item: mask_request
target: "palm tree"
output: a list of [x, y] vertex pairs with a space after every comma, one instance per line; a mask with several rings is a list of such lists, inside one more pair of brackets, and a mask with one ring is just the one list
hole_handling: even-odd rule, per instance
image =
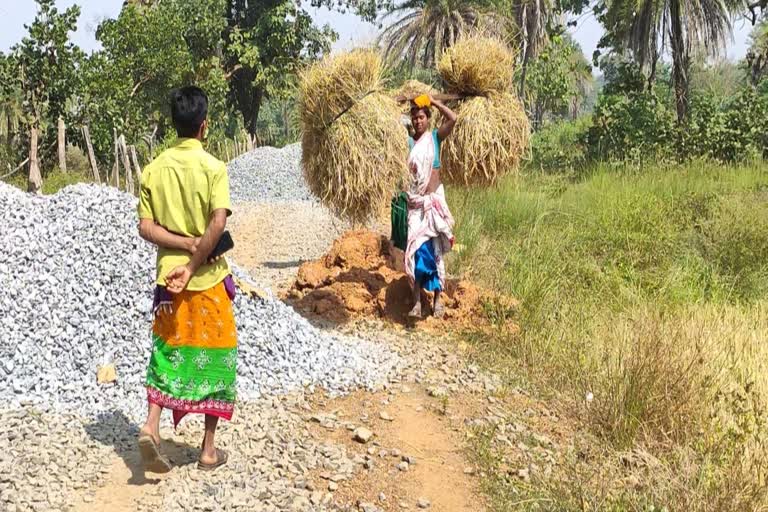
[[554, 8], [552, 0], [513, 0], [512, 8], [517, 32], [518, 44], [521, 50], [521, 69], [519, 91], [519, 96], [524, 99], [528, 66], [537, 56], [548, 40], [548, 34], [547, 29], [554, 19]]
[[750, 36], [750, 46], [746, 56], [746, 60], [752, 85], [757, 85], [768, 73], [768, 17], [763, 21], [754, 27]]
[[383, 45], [385, 58], [393, 62], [403, 59], [412, 69], [418, 65], [426, 68], [432, 68], [443, 51], [453, 45], [462, 34], [473, 31], [499, 36], [506, 34], [506, 21], [503, 16], [492, 10], [493, 4], [492, 0], [406, 0], [396, 5], [385, 15], [383, 20], [393, 17], [398, 17], [382, 33], [379, 39]]
[[668, 48], [672, 58], [677, 117], [680, 123], [684, 122], [688, 112], [690, 81], [689, 74], [692, 52], [701, 51], [708, 56], [716, 56], [726, 44], [732, 33], [732, 15], [744, 8], [743, 0], [630, 0], [613, 0], [609, 5], [605, 18], [607, 22], [606, 29], [614, 33], [626, 49], [632, 52], [639, 64], [644, 68], [650, 67], [651, 83], [655, 74], [655, 67], [660, 54]]

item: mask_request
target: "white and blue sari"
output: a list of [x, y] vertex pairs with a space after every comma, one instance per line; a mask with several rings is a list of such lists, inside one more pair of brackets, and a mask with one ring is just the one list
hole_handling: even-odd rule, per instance
[[452, 232], [454, 220], [447, 205], [442, 184], [433, 192], [427, 192], [433, 173], [440, 168], [440, 143], [436, 130], [421, 136], [417, 141], [409, 139], [410, 152], [408, 160], [408, 166], [411, 172], [411, 180], [408, 195], [408, 242], [405, 254], [405, 268], [412, 285], [416, 284], [428, 291], [442, 291], [445, 287], [445, 265], [442, 256], [451, 250], [455, 239]]

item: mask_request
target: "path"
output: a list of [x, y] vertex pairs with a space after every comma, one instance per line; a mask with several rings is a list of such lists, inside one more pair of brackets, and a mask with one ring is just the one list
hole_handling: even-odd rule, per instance
[[[219, 441], [233, 453], [230, 463], [211, 478], [194, 470], [195, 445], [201, 426], [187, 421], [176, 434], [166, 428], [164, 448], [181, 467], [166, 475], [144, 477], [137, 453], [128, 443], [104, 461], [103, 487], [84, 489], [77, 498], [74, 512], [151, 510], [199, 490], [201, 483], [221, 487], [234, 508], [246, 510], [259, 506], [261, 490], [250, 488], [253, 481], [289, 478], [313, 491], [312, 496], [332, 510], [334, 506], [372, 504], [367, 510], [399, 511], [405, 508], [416, 509], [420, 497], [431, 501], [431, 510], [450, 512], [479, 512], [483, 510], [477, 479], [464, 456], [465, 442], [463, 422], [474, 413], [472, 405], [484, 401], [486, 394], [433, 398], [422, 383], [431, 381], [447, 391], [449, 382], [458, 383], [464, 367], [460, 357], [402, 333], [388, 332], [387, 343], [394, 344], [411, 361], [411, 372], [387, 392], [357, 392], [345, 398], [327, 399], [320, 392], [275, 406], [271, 403], [241, 405], [232, 423], [223, 426]], [[232, 255], [236, 262], [277, 291], [290, 281], [302, 259], [314, 258], [325, 252], [341, 228], [320, 208], [298, 203], [241, 205], [230, 226], [237, 245]], [[364, 445], [354, 441], [346, 423], [368, 427], [376, 434], [374, 440]], [[307, 473], [310, 477], [305, 483], [288, 468], [295, 464], [311, 467], [316, 462], [318, 468]], [[310, 504], [296, 499], [284, 508], [266, 508], [262, 510], [311, 510]], [[371, 339], [382, 340], [380, 326], [366, 332]], [[321, 425], [310, 418], [317, 415], [336, 418]], [[429, 367], [441, 368], [436, 381], [428, 376]], [[404, 456], [412, 462], [406, 471], [397, 468]], [[297, 446], [311, 455], [295, 456]], [[380, 418], [382, 412], [391, 417], [391, 421]], [[323, 471], [323, 467], [333, 467], [333, 472]], [[261, 432], [253, 425], [264, 425]]]

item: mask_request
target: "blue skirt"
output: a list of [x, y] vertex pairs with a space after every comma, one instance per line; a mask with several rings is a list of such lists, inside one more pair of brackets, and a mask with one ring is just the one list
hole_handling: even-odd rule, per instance
[[433, 244], [433, 240], [429, 239], [415, 252], [415, 279], [417, 284], [422, 288], [429, 292], [441, 291], [441, 288]]

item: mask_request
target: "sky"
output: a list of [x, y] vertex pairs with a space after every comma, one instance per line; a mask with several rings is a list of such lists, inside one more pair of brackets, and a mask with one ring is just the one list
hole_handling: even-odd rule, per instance
[[[101, 20], [108, 17], [116, 17], [122, 6], [124, 0], [57, 0], [57, 5], [61, 10], [75, 3], [81, 6], [82, 11], [77, 32], [73, 36], [74, 41], [87, 52], [99, 47], [95, 39], [95, 30]], [[377, 30], [374, 25], [365, 23], [351, 13], [343, 14], [323, 8], [317, 9], [307, 7], [319, 24], [330, 24], [339, 34], [339, 40], [336, 45], [336, 49], [344, 49], [369, 43], [375, 39]], [[0, 51], [6, 51], [25, 35], [24, 24], [30, 22], [34, 19], [36, 8], [35, 0], [0, 0]], [[582, 17], [577, 26], [571, 30], [589, 60], [603, 32], [599, 24], [590, 13]], [[737, 21], [734, 28], [734, 37], [726, 52], [728, 58], [734, 60], [742, 59], [746, 52], [751, 27], [747, 21]]]

